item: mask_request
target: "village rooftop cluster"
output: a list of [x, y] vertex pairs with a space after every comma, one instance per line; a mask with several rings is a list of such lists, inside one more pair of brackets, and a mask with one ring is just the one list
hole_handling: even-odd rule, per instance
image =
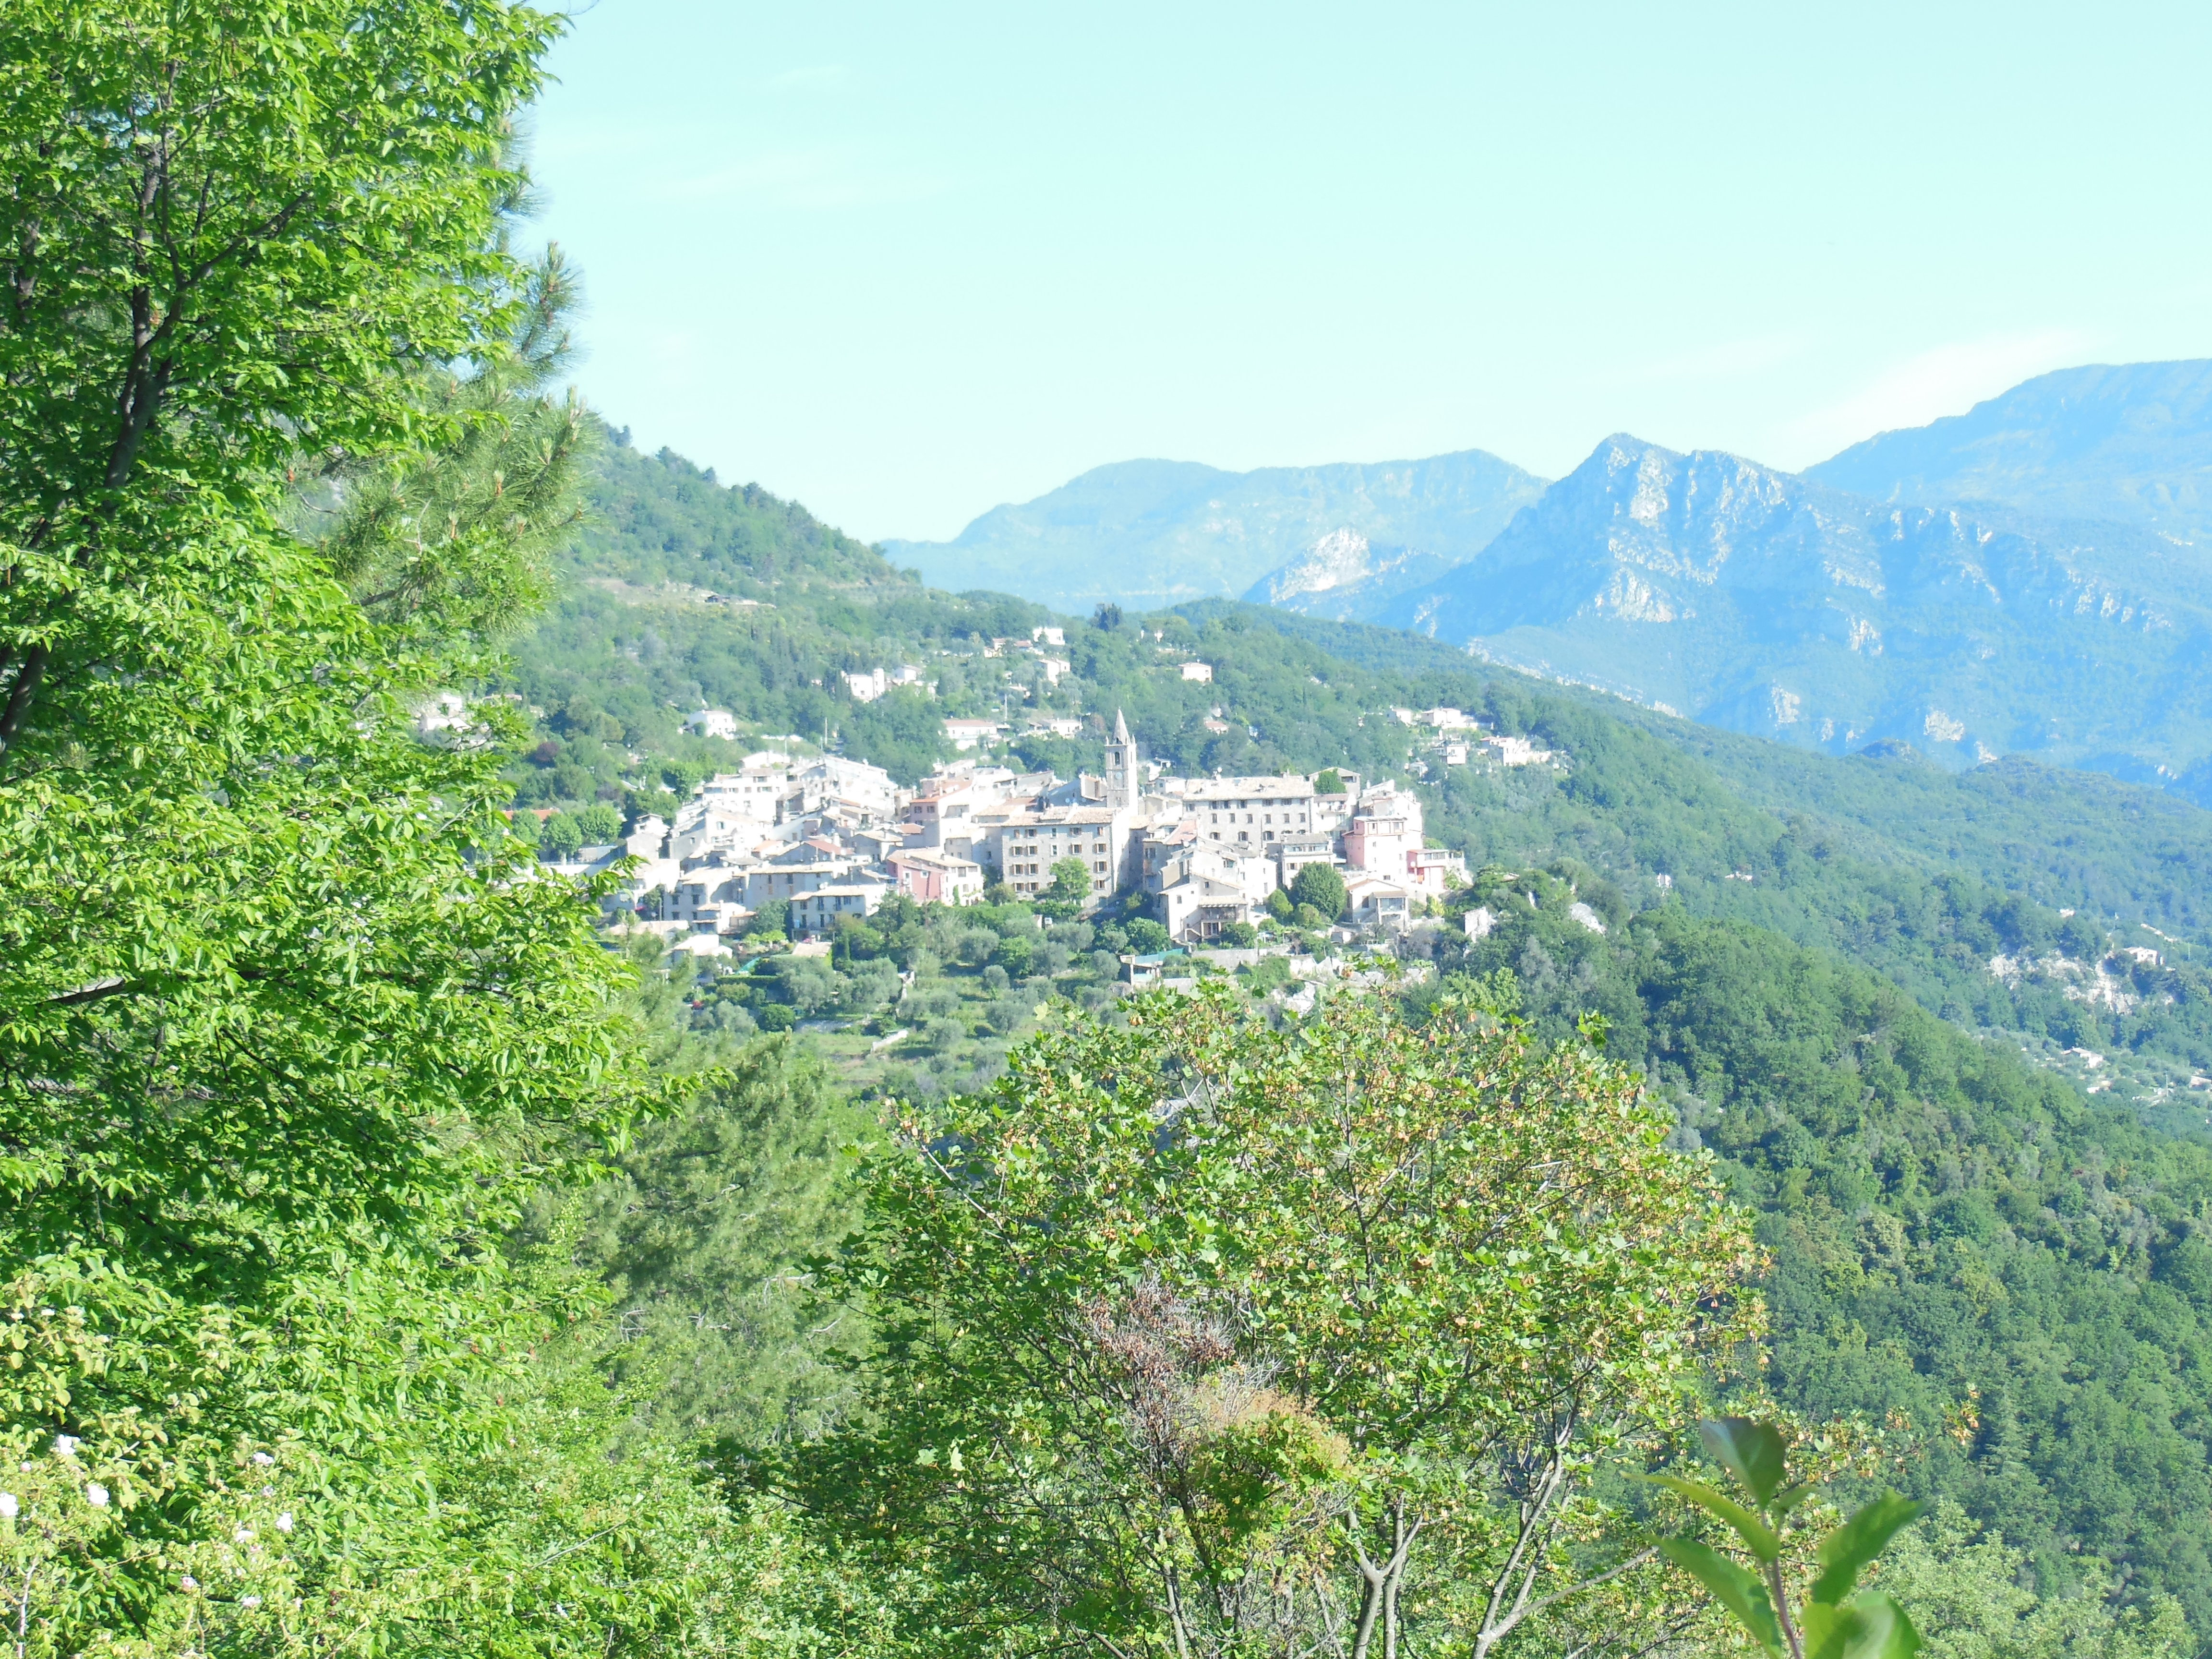
[[[1080, 911], [1135, 896], [1178, 946], [1205, 946], [1238, 938], [1267, 917], [1308, 866], [1324, 863], [1340, 873], [1347, 896], [1343, 914], [1325, 919], [1343, 933], [1384, 940], [1401, 935], [1468, 875], [1463, 854], [1427, 845], [1421, 803], [1405, 786], [1335, 769], [1309, 775], [1181, 778], [1146, 760], [1118, 711], [1101, 774], [1066, 780], [964, 758], [943, 766], [908, 792], [878, 767], [829, 755], [808, 757], [764, 749], [701, 783], [672, 822], [647, 816], [619, 844], [586, 848], [556, 869], [586, 874], [629, 857], [640, 860], [612, 903], [664, 928], [692, 951], [712, 954], [769, 903], [786, 907], [785, 932], [794, 939], [829, 933], [842, 916], [868, 917], [895, 891], [922, 902], [969, 905], [995, 890], [1021, 900], [1068, 896], [1063, 866], [1079, 864], [1088, 882]], [[1471, 744], [1499, 765], [1528, 765], [1550, 758], [1520, 738], [1484, 737], [1459, 709], [1391, 710], [1396, 719], [1432, 729], [1462, 764]]]

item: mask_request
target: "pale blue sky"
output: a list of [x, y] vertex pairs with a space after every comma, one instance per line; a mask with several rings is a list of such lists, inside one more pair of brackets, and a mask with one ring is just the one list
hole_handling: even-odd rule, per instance
[[2211, 7], [2170, 5], [1399, 5], [712, 3], [710, 0], [602, 0], [578, 15], [535, 125], [547, 229], [583, 267], [589, 299], [580, 383], [611, 419], [867, 537], [944, 538], [996, 502], [1030, 498], [1101, 462], [1155, 455], [1233, 467], [1411, 457], [1477, 446], [1556, 477], [1613, 430], [1800, 467], [1874, 431], [1952, 413], [2033, 373], [2078, 362], [2212, 355]]

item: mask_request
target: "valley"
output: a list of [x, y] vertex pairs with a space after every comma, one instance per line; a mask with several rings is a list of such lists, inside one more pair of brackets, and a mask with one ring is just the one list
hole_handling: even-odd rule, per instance
[[[2054, 1584], [2087, 1549], [2212, 1620], [2212, 1573], [2172, 1519], [2212, 1498], [2212, 1451], [2200, 1437], [2194, 1218], [2212, 1194], [2212, 816], [2166, 793], [2021, 757], [1951, 770], [1900, 744], [1838, 757], [1723, 730], [1473, 659], [1440, 638], [1217, 599], [1100, 622], [1009, 596], [932, 589], [763, 491], [723, 489], [676, 457], [606, 452], [594, 520], [550, 619], [516, 647], [514, 689], [544, 715], [544, 743], [511, 774], [523, 799], [596, 797], [655, 811], [758, 733], [806, 733], [909, 780], [953, 757], [945, 719], [1002, 718], [1009, 763], [1069, 776], [1097, 767], [1114, 711], [1123, 710], [1145, 752], [1191, 774], [1347, 769], [1407, 780], [1426, 803], [1431, 836], [1466, 853], [1474, 879], [1407, 948], [1431, 959], [1434, 987], [1507, 976], [1534, 1031], [1558, 1042], [1589, 1012], [1676, 1115], [1681, 1144], [1713, 1151], [1774, 1252], [1774, 1388], [1808, 1413], [1849, 1412], [1905, 1424], [1921, 1490], [1955, 1499], [2029, 1551]], [[865, 1035], [833, 1040], [864, 1093], [981, 1086], [1034, 1028], [1029, 1016], [986, 1029], [959, 967], [936, 957], [949, 1009], [978, 1031], [933, 1075], [868, 1059]], [[1390, 709], [1447, 703], [1555, 754], [1550, 766], [1458, 763]], [[611, 597], [603, 580], [617, 573], [636, 590], [660, 581], [758, 599], [750, 610]], [[991, 641], [1059, 628], [1071, 670], [1052, 681]], [[856, 702], [840, 676], [917, 662], [927, 681]], [[734, 744], [682, 732], [683, 711], [701, 700], [731, 709], [744, 729]], [[848, 949], [902, 962], [921, 945], [861, 929]], [[1059, 991], [1099, 1000], [1094, 972], [1076, 951]], [[708, 973], [690, 1023], [711, 1037], [720, 998]], [[1455, 922], [1480, 905], [1503, 922], [1477, 940]], [[1607, 921], [1602, 934], [1568, 917], [1577, 904]], [[1212, 665], [1203, 684], [1174, 672], [1187, 659]]]

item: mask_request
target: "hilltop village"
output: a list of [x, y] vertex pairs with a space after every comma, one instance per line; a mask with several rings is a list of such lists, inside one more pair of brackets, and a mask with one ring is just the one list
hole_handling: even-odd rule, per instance
[[[1263, 920], [1285, 918], [1318, 893], [1342, 902], [1316, 920], [1341, 942], [1389, 946], [1468, 878], [1462, 853], [1428, 844], [1420, 800], [1404, 785], [1341, 769], [1261, 776], [1178, 777], [1147, 759], [1117, 711], [1100, 772], [1066, 780], [966, 757], [943, 766], [908, 791], [880, 768], [839, 757], [763, 750], [701, 782], [672, 820], [646, 817], [618, 843], [586, 848], [553, 866], [565, 873], [593, 873], [627, 858], [639, 860], [608, 903], [703, 955], [775, 904], [793, 940], [828, 934], [842, 917], [870, 917], [893, 892], [919, 902], [961, 906], [994, 898], [1059, 900], [1089, 915], [1112, 903], [1158, 921], [1173, 946], [1248, 945]], [[1466, 765], [1472, 752], [1504, 766], [1544, 763], [1552, 757], [1518, 738], [1483, 735], [1459, 709], [1393, 709], [1389, 717], [1433, 729], [1439, 761]], [[986, 723], [947, 721], [948, 735], [987, 743], [992, 733], [951, 731]], [[1316, 865], [1337, 878], [1299, 880]]]

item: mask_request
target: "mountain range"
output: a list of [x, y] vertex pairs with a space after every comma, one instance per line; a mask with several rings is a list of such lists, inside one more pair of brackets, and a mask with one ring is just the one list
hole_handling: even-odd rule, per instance
[[1419, 460], [1227, 471], [1189, 463], [1139, 459], [1097, 468], [1031, 502], [994, 507], [949, 543], [884, 542], [884, 556], [942, 588], [1007, 592], [1066, 611], [1088, 611], [1099, 602], [1154, 610], [1205, 598], [1240, 596], [1256, 583], [1279, 581], [1285, 598], [1311, 598], [1326, 614], [1340, 615], [1353, 590], [1376, 603], [1480, 552], [1521, 507], [1539, 499], [1546, 482], [1482, 451], [1472, 450]]
[[1479, 450], [1421, 461], [1231, 473], [1161, 461], [1101, 468], [1030, 504], [994, 508], [949, 544], [890, 544], [885, 550], [946, 586], [998, 588], [1065, 607], [1103, 601], [1152, 608], [1224, 593], [1314, 616], [1409, 629], [1492, 659], [1735, 730], [1838, 752], [1899, 740], [1950, 765], [2027, 752], [2212, 799], [2212, 361], [2074, 368], [2033, 380], [1960, 416], [1873, 438], [1797, 475], [1715, 450], [1679, 453], [1624, 434], [1607, 438], [1570, 475], [1549, 484]]
[[2077, 368], [2037, 377], [1957, 416], [1869, 439], [1807, 471], [1805, 477], [1833, 488], [1893, 502], [1996, 502], [2045, 517], [2110, 520], [2194, 542], [2212, 531], [2212, 362], [2197, 361]]

